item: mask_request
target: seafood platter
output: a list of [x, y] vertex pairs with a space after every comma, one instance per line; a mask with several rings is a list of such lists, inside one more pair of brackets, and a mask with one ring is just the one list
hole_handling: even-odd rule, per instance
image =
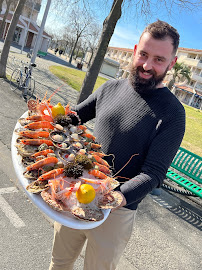
[[40, 210], [54, 220], [68, 227], [76, 229], [91, 229], [97, 227], [105, 221], [109, 214], [111, 209], [120, 205], [122, 201], [122, 197], [119, 192], [113, 190], [120, 184], [117, 180], [112, 177], [110, 165], [104, 160], [105, 155], [102, 150], [100, 145], [96, 142], [96, 138], [91, 134], [85, 125], [82, 125], [78, 116], [75, 111], [71, 110], [68, 104], [65, 108], [59, 103], [53, 106], [49, 99], [44, 98], [42, 101], [34, 100], [29, 100], [27, 104], [28, 110], [21, 117], [16, 124], [13, 134], [12, 141], [12, 158], [14, 167], [16, 174], [26, 193], [33, 203], [38, 206]]

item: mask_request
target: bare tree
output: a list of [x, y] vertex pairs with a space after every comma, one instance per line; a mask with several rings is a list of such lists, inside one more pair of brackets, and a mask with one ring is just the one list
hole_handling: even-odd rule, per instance
[[90, 35], [87, 39], [87, 48], [89, 53], [90, 51], [90, 58], [88, 63], [88, 67], [90, 66], [91, 62], [98, 45], [99, 38], [101, 33], [101, 29], [99, 25], [98, 24], [94, 24], [92, 27], [92, 29]]
[[72, 31], [67, 25], [64, 30], [63, 39], [65, 42], [65, 53], [69, 54], [67, 55], [71, 54], [72, 51], [74, 46], [75, 40], [74, 32], [73, 34]]
[[98, 75], [105, 55], [112, 35], [113, 35], [114, 30], [117, 22], [121, 16], [121, 9], [123, 1], [124, 0], [114, 0], [111, 10], [109, 14], [105, 20], [103, 24], [103, 28], [100, 40], [98, 46], [97, 51], [94, 57], [91, 65], [87, 72], [81, 88], [81, 91], [77, 102], [79, 103], [86, 99], [92, 92], [94, 86]]
[[6, 0], [6, 11], [5, 11], [3, 19], [0, 25], [0, 38], [1, 38], [3, 34], [6, 21], [7, 16], [9, 12], [10, 6], [12, 2], [12, 0]]
[[0, 64], [0, 77], [6, 77], [6, 66], [9, 52], [11, 43], [13, 38], [14, 32], [20, 16], [21, 14], [26, 1], [27, 0], [19, 0], [18, 4], [13, 15], [12, 20], [9, 27], [4, 44], [1, 55]]
[[69, 29], [71, 29], [71, 33], [74, 33], [75, 36], [74, 41], [74, 45], [70, 56], [69, 63], [71, 63], [77, 44], [80, 38], [85, 37], [88, 35], [89, 35], [88, 30], [93, 21], [92, 17], [85, 11], [81, 10], [78, 8], [72, 11], [69, 21]]

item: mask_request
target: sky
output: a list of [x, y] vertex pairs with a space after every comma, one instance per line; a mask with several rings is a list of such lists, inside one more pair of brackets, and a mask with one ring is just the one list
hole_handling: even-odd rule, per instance
[[[125, 5], [122, 14], [121, 18], [117, 23], [114, 33], [110, 41], [109, 46], [124, 48], [128, 48], [132, 49], [136, 43], [138, 43], [139, 38], [146, 25], [159, 19], [167, 22], [177, 29], [180, 35], [180, 42], [179, 47], [189, 48], [202, 50], [202, 3], [201, 6], [201, 12], [198, 8], [191, 12], [187, 10], [182, 12], [178, 7], [173, 7], [170, 17], [163, 6], [160, 8], [155, 5], [155, 0], [151, 0], [153, 5], [152, 10], [154, 13], [154, 15], [146, 20], [144, 16], [138, 15], [140, 16], [135, 15], [135, 11], [134, 7], [129, 7]], [[54, 17], [54, 9], [50, 8], [45, 27], [52, 28], [57, 27], [58, 30], [63, 27], [63, 23], [60, 16]], [[95, 13], [94, 13], [97, 20], [102, 24], [110, 9], [111, 1], [109, 0], [108, 3], [101, 12], [98, 7]], [[42, 4], [38, 19], [40, 22], [43, 16], [47, 0], [42, 0]], [[155, 14], [155, 12], [155, 6], [157, 11]], [[160, 1], [161, 3], [164, 1]]]

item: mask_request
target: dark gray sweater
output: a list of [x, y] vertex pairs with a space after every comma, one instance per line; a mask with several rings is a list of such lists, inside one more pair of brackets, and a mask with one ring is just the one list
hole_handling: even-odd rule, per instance
[[103, 85], [83, 102], [75, 107], [75, 108], [83, 123], [96, 117], [94, 132], [97, 142], [101, 144], [103, 152], [107, 154], [113, 154], [115, 157], [115, 163], [114, 174], [123, 167], [133, 154], [136, 154], [129, 163], [118, 175], [130, 179], [118, 178], [119, 181], [124, 183], [120, 185], [119, 189], [124, 195], [127, 201], [127, 208], [132, 209], [136, 209], [140, 201], [155, 187], [160, 187], [166, 175], [167, 170], [171, 163], [181, 143], [185, 129], [185, 112], [183, 106], [173, 94], [166, 87], [152, 90], [146, 94], [138, 94], [132, 87], [127, 79], [122, 80], [112, 80], [107, 82]]

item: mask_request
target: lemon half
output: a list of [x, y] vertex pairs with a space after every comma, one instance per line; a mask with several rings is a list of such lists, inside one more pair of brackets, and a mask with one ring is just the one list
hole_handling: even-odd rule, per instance
[[57, 115], [62, 114], [60, 115], [65, 115], [65, 110], [63, 106], [62, 106], [60, 102], [59, 102], [57, 105], [53, 106], [51, 110], [52, 110], [52, 116], [54, 119]]
[[93, 201], [96, 195], [95, 189], [90, 185], [88, 184], [82, 184], [78, 190], [76, 192], [76, 196], [79, 202], [85, 204], [87, 204]]

